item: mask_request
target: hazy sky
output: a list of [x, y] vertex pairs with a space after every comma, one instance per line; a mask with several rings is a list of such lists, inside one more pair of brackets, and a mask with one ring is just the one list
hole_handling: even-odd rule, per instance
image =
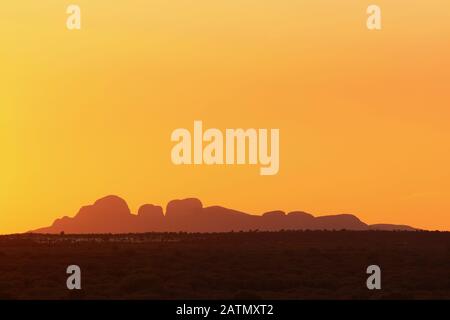
[[[2, 2], [0, 13], [0, 233], [20, 232], [50, 224], [56, 217], [75, 214], [80, 207], [108, 194], [117, 194], [128, 201], [133, 212], [143, 203], [166, 204], [170, 199], [197, 196], [207, 205], [217, 204], [257, 214], [270, 210], [303, 210], [314, 214], [353, 213], [368, 223], [402, 223], [424, 228], [450, 230], [450, 2], [446, 0], [397, 1], [251, 0], [179, 0], [75, 1], [82, 9], [82, 30], [73, 32], [66, 29], [66, 2], [53, 0]], [[170, 157], [172, 130], [182, 127], [192, 128], [193, 120], [202, 120], [205, 128], [280, 128], [280, 173], [274, 176], [259, 176], [259, 166], [174, 166]], [[372, 3], [381, 5], [383, 30], [369, 32], [366, 27], [366, 7]]]

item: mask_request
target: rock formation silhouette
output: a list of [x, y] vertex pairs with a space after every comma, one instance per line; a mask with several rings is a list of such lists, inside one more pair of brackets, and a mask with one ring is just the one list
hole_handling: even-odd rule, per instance
[[139, 209], [137, 215], [132, 214], [125, 200], [117, 196], [111, 195], [97, 200], [94, 204], [82, 207], [74, 217], [65, 217], [55, 220], [51, 226], [38, 229], [30, 232], [39, 233], [62, 233], [76, 234], [99, 233], [130, 233], [153, 232], [221, 232], [257, 230], [264, 231], [297, 230], [404, 230], [412, 231], [417, 230], [409, 226], [385, 224], [368, 225], [352, 214], [340, 214], [315, 217], [308, 213], [297, 211], [286, 213], [280, 210], [267, 212], [262, 215], [254, 215], [219, 206], [204, 207], [200, 199], [192, 198], [180, 200], [173, 200], [168, 203], [164, 214], [162, 207], [150, 204], [144, 204]]

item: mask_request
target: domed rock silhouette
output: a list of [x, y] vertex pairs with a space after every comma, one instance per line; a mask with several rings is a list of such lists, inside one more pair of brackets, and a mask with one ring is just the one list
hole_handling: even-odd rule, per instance
[[282, 219], [286, 215], [284, 211], [279, 210], [275, 210], [275, 211], [266, 212], [261, 216], [268, 218], [280, 218]]
[[165, 222], [163, 210], [161, 206], [154, 205], [150, 204], [145, 204], [140, 207], [138, 211], [138, 215], [137, 219], [139, 224], [138, 229], [141, 229], [141, 232], [145, 232], [147, 227], [150, 225], [153, 226], [154, 231], [160, 231], [164, 230], [164, 224]]
[[259, 229], [262, 230], [275, 230], [288, 229], [289, 226], [288, 226], [285, 212], [284, 212], [280, 210], [277, 210], [273, 211], [265, 212], [262, 216], [262, 217]]
[[145, 218], [158, 219], [162, 219], [164, 218], [164, 214], [161, 206], [158, 206], [150, 204], [145, 204], [140, 207], [138, 211], [138, 216]]
[[281, 210], [265, 212], [262, 216], [255, 215], [219, 206], [204, 207], [200, 199], [192, 198], [171, 201], [167, 204], [165, 216], [161, 206], [146, 204], [140, 207], [137, 215], [131, 213], [126, 201], [117, 196], [111, 195], [94, 201], [94, 204], [82, 207], [73, 218], [66, 216], [60, 219], [56, 219], [50, 227], [42, 228], [32, 231], [36, 233], [77, 233], [81, 234], [92, 233], [125, 233], [182, 231], [191, 232], [224, 232], [258, 230], [265, 231], [292, 230], [339, 230], [343, 229], [352, 230], [416, 230], [411, 227], [403, 225], [378, 224], [372, 226], [368, 225], [355, 216], [350, 214], [331, 215], [315, 217], [311, 214], [300, 211], [294, 211], [287, 214]]
[[198, 213], [200, 213], [203, 207], [202, 203], [199, 199], [193, 198], [186, 198], [188, 199], [177, 200], [173, 200], [168, 203], [166, 211], [166, 217], [175, 217], [186, 216]]
[[129, 226], [133, 225], [135, 216], [131, 214], [130, 210], [125, 200], [117, 196], [110, 195], [100, 199], [91, 205], [81, 207], [77, 214], [72, 218], [65, 217], [55, 221], [51, 227], [40, 229], [40, 232], [45, 233], [58, 233], [62, 232], [69, 233], [118, 233], [122, 232], [124, 226]]
[[349, 214], [341, 214], [339, 215], [333, 215], [317, 217], [314, 219], [315, 227], [318, 229], [331, 229], [338, 230], [342, 229], [355, 230], [368, 230], [368, 225], [362, 222], [360, 219], [353, 215]]

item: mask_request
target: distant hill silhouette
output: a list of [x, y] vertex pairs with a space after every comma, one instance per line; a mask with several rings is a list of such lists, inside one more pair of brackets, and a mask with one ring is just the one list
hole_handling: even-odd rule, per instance
[[308, 213], [297, 211], [286, 213], [282, 211], [271, 211], [258, 216], [218, 206], [204, 207], [200, 200], [193, 198], [169, 201], [164, 215], [162, 207], [149, 204], [145, 204], [139, 208], [137, 215], [132, 214], [125, 200], [117, 196], [112, 195], [97, 200], [93, 205], [83, 206], [74, 217], [65, 217], [55, 220], [51, 226], [31, 231], [35, 233], [59, 233], [63, 232], [72, 234], [101, 233], [127, 233], [180, 231], [191, 232], [221, 232], [259, 230], [263, 231], [294, 230], [339, 230], [343, 229], [352, 230], [405, 230], [412, 231], [416, 229], [405, 225], [396, 225], [384, 224], [368, 225], [360, 220], [356, 216], [349, 214], [332, 215], [315, 217]]

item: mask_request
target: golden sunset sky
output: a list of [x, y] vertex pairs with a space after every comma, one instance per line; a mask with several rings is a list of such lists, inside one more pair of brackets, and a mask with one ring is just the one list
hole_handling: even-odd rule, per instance
[[[172, 199], [196, 196], [207, 205], [220, 205], [256, 214], [271, 210], [303, 210], [317, 215], [351, 212], [367, 223], [400, 223], [422, 228], [450, 230], [450, 2], [446, 0], [377, 1], [285, 0], [172, 0], [86, 1], [24, 0], [1, 2], [0, 9], [0, 233], [22, 232], [51, 224], [55, 218], [74, 215], [80, 207], [106, 195], [115, 194], [127, 200], [133, 212], [143, 203], [165, 204]], [[259, 176], [259, 166], [174, 166], [170, 157], [172, 130], [183, 127], [192, 130], [193, 120], [202, 120], [205, 128], [280, 128], [280, 172], [274, 176]], [[382, 31], [369, 31], [366, 27], [366, 7], [374, 2], [382, 8]], [[81, 6], [82, 28], [78, 31], [66, 30], [66, 8], [71, 2]]]

